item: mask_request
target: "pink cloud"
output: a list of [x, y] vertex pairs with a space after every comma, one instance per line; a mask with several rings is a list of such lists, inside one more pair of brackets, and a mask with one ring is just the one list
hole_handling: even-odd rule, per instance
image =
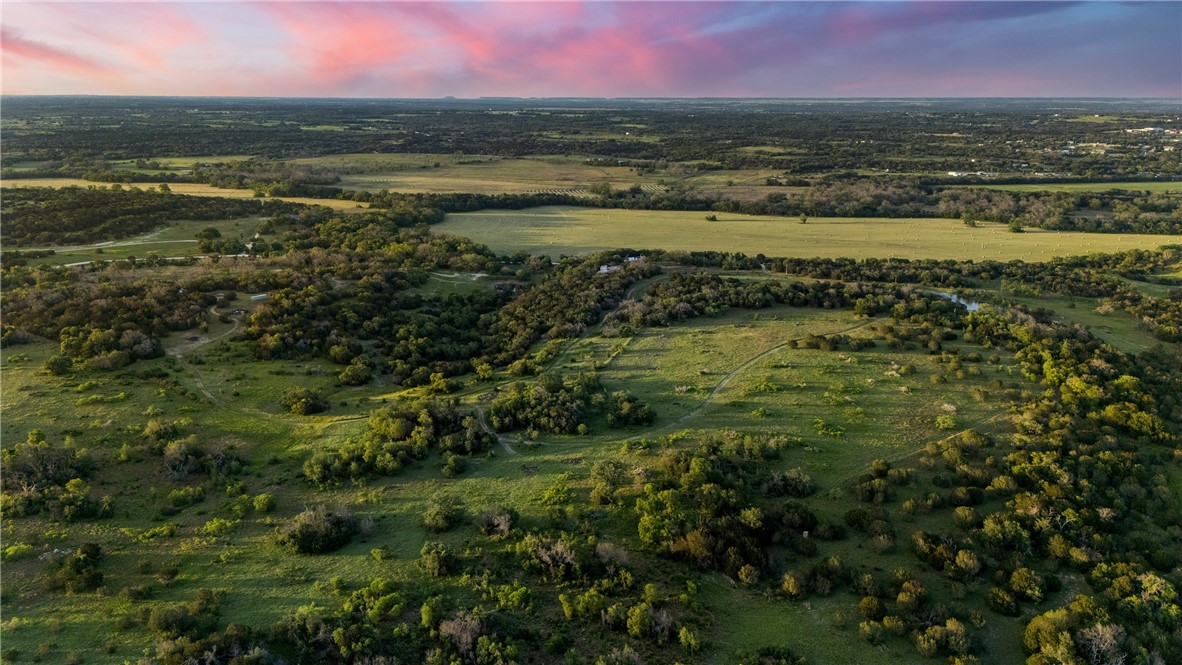
[[103, 31], [94, 36], [107, 47], [123, 54], [131, 62], [145, 69], [166, 72], [169, 68], [168, 57], [189, 45], [208, 45], [215, 41], [215, 37], [176, 7], [164, 4], [141, 3], [129, 6], [119, 14], [116, 25], [97, 23], [103, 26]]
[[483, 87], [515, 83], [522, 94], [669, 94], [689, 79], [712, 74], [700, 64], [709, 62], [717, 66], [732, 60], [716, 39], [702, 35], [703, 22], [717, 11], [704, 3], [681, 5], [650, 3], [585, 3], [485, 4], [474, 12], [440, 4], [399, 5], [407, 16], [430, 27], [451, 50], [461, 54], [458, 76], [463, 80]]
[[59, 48], [25, 38], [14, 31], [4, 28], [0, 30], [0, 48], [5, 56], [12, 55], [26, 61], [31, 61], [40, 65], [84, 75], [106, 75], [112, 73], [108, 67], [81, 56]]
[[313, 83], [327, 87], [327, 91], [348, 92], [350, 85], [372, 78], [388, 77], [389, 72], [407, 64], [405, 57], [422, 49], [426, 45], [406, 24], [392, 6], [379, 3], [266, 3], [256, 5], [281, 28], [287, 39], [282, 51], [293, 61], [302, 65], [302, 74]]
[[[1178, 4], [999, 2], [817, 3], [795, 2], [271, 2], [195, 2], [9, 3], [4, 9], [5, 90], [58, 93], [303, 95], [310, 96], [639, 96], [883, 94], [1008, 94], [1057, 94], [1120, 93], [1177, 89], [1178, 73]], [[1042, 13], [1037, 22], [1014, 20]], [[1030, 78], [1014, 79], [1015, 66]]]

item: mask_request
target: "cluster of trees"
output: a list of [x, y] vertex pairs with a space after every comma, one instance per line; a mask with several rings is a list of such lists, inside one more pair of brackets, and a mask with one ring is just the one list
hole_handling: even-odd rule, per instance
[[543, 374], [530, 386], [517, 382], [509, 385], [494, 399], [489, 410], [489, 418], [493, 428], [498, 431], [524, 429], [533, 433], [542, 432], [561, 434], [587, 433], [589, 429], [587, 422], [589, 413], [593, 410], [601, 412], [610, 426], [629, 426], [650, 424], [655, 416], [652, 408], [627, 391], [606, 392], [595, 374], [566, 375]]
[[60, 342], [60, 359], [49, 370], [63, 374], [73, 363], [84, 362], [96, 368], [116, 368], [140, 358], [159, 357], [162, 352], [158, 339], [173, 332], [207, 326], [208, 307], [219, 304], [219, 295], [237, 290], [256, 291], [280, 284], [300, 284], [304, 279], [284, 270], [256, 270], [243, 267], [208, 266], [203, 270], [162, 279], [150, 260], [138, 265], [129, 262], [72, 269], [59, 266], [14, 266], [3, 271], [5, 334], [10, 344], [31, 334]]
[[818, 519], [805, 505], [794, 501], [766, 500], [761, 498], [763, 489], [783, 481], [768, 470], [769, 462], [778, 458], [785, 441], [778, 438], [755, 438], [732, 433], [702, 438], [694, 449], [669, 449], [663, 452], [655, 467], [649, 471], [634, 505], [640, 542], [660, 554], [690, 562], [701, 569], [721, 571], [745, 584], [754, 584], [768, 572], [769, 548], [773, 545], [811, 544], [808, 533], [817, 529]]
[[951, 301], [906, 287], [889, 287], [870, 284], [813, 281], [803, 282], [770, 279], [753, 281], [721, 277], [710, 273], [690, 272], [673, 274], [668, 280], [653, 285], [642, 300], [625, 302], [605, 318], [604, 335], [609, 336], [628, 334], [639, 327], [668, 325], [675, 322], [703, 316], [717, 316], [734, 307], [757, 309], [780, 305], [829, 309], [852, 308], [859, 314], [868, 317], [885, 314], [905, 322], [948, 325], [963, 307]]
[[262, 201], [178, 195], [158, 190], [125, 189], [117, 184], [110, 187], [12, 188], [6, 191], [0, 216], [0, 232], [11, 246], [82, 244], [121, 239], [150, 231], [171, 220], [215, 220], [286, 213], [298, 209], [299, 205], [276, 201]]
[[39, 430], [31, 430], [25, 440], [3, 450], [0, 457], [4, 470], [4, 487], [0, 499], [0, 512], [7, 518], [33, 515], [44, 512], [57, 519], [69, 521], [110, 515], [110, 498], [105, 496], [100, 499], [93, 497], [86, 479], [92, 475], [95, 465], [88, 451], [77, 446], [71, 436], [58, 444], [48, 441]]
[[[1161, 465], [1175, 439], [1167, 422], [1178, 420], [1177, 401], [1169, 398], [1182, 384], [1177, 364], [1161, 367], [1151, 353], [1132, 359], [1074, 329], [1028, 322], [1018, 313], [981, 311], [967, 316], [965, 333], [980, 343], [1014, 349], [1026, 375], [1051, 389], [1019, 407], [1010, 451], [994, 469], [983, 463], [973, 444], [942, 455], [968, 489], [957, 511], [974, 503], [972, 488], [1006, 500], [1003, 506], [978, 519], [967, 513], [962, 522], [974, 534], [970, 540], [945, 539], [947, 550], [921, 535], [916, 538], [918, 553], [928, 562], [947, 570], [952, 555], [954, 571], [974, 568], [962, 552], [979, 548], [973, 557], [993, 572], [989, 603], [1003, 613], [1016, 612], [1017, 602], [1040, 602], [1056, 579], [1031, 569], [1036, 561], [1085, 574], [1094, 590], [1064, 607], [1046, 611], [1027, 628], [1026, 646], [1040, 662], [1056, 662], [1066, 653], [1081, 659], [1089, 657], [1099, 629], [1108, 630], [1109, 617], [1119, 617], [1125, 632], [1108, 647], [1115, 654], [1154, 654], [1165, 662], [1177, 659], [1182, 649], [1176, 638], [1179, 613], [1172, 584], [1155, 572], [1177, 566], [1177, 540], [1168, 530], [1177, 514], [1162, 486]], [[1114, 579], [1123, 579], [1117, 593], [1109, 593]], [[1147, 583], [1153, 591], [1137, 594], [1140, 583]]]
[[401, 272], [385, 272], [365, 277], [349, 287], [336, 289], [322, 283], [272, 291], [266, 305], [252, 315], [241, 336], [253, 342], [255, 356], [265, 359], [319, 355], [345, 366], [340, 378], [344, 384], [358, 384], [369, 375], [388, 373], [394, 382], [406, 385], [428, 385], [433, 374], [452, 376], [471, 371], [473, 361], [486, 348], [484, 322], [505, 299], [501, 294], [493, 290], [440, 297], [406, 293], [407, 281]]
[[492, 442], [492, 436], [480, 428], [476, 417], [459, 412], [457, 400], [436, 397], [401, 406], [383, 407], [370, 412], [365, 433], [356, 440], [350, 439], [338, 446], [319, 450], [303, 465], [305, 479], [320, 487], [334, 486], [343, 482], [396, 474], [414, 460], [421, 460], [438, 450], [445, 456], [469, 456], [486, 451]]
[[624, 252], [605, 252], [578, 259], [567, 259], [538, 285], [520, 295], [499, 310], [490, 330], [490, 335], [495, 351], [491, 356], [493, 362], [503, 365], [522, 357], [535, 342], [545, 337], [573, 337], [598, 320], [604, 311], [612, 310], [623, 298], [628, 287], [639, 280], [657, 274], [659, 267], [644, 258], [635, 259]]
[[1155, 192], [1146, 196], [1132, 196], [1124, 192], [1081, 195], [1068, 193], [1020, 193], [974, 188], [946, 188], [939, 193], [937, 208], [940, 217], [963, 218], [968, 225], [980, 220], [1057, 230], [1108, 233], [1182, 234], [1182, 198]]

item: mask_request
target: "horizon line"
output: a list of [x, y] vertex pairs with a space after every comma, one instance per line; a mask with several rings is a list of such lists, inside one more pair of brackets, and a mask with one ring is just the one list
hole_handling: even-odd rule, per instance
[[1090, 96], [844, 96], [616, 96], [609, 97], [560, 95], [546, 96], [508, 96], [490, 95], [474, 97], [462, 97], [449, 95], [437, 97], [310, 96], [304, 95], [285, 96], [267, 95], [177, 95], [173, 94], [145, 95], [74, 93], [0, 93], [0, 98], [18, 97], [27, 98], [118, 98], [141, 99], [243, 99], [377, 101], [523, 101], [546, 100], [629, 101], [680, 101], [685, 100], [700, 101], [704, 100], [733, 101], [832, 101], [869, 100], [881, 101], [900, 100], [1119, 100], [1182, 102], [1182, 97]]

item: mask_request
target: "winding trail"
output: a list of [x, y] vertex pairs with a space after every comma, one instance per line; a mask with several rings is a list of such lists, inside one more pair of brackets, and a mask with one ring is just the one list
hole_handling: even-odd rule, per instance
[[[710, 405], [718, 394], [737, 376], [756, 362], [804, 338], [802, 336], [785, 340], [749, 358], [738, 365], [729, 373], [706, 395], [698, 406], [667, 423], [644, 431], [613, 439], [599, 440], [598, 443], [611, 444], [649, 436], [676, 428], [685, 421], [698, 415]], [[510, 454], [516, 454], [509, 444], [513, 439], [503, 436], [492, 429], [486, 421], [483, 408], [478, 406], [476, 409], [481, 427], [487, 432], [495, 437]], [[822, 334], [826, 336], [844, 334], [855, 331], [869, 325], [872, 321], [868, 320], [859, 324], [836, 331]], [[548, 441], [533, 442], [546, 445], [559, 443]]]
[[[233, 324], [230, 329], [218, 335], [207, 338], [203, 337], [197, 341], [186, 344], [182, 344], [168, 351], [169, 355], [175, 357], [183, 369], [190, 374], [199, 390], [215, 405], [221, 408], [230, 408], [219, 398], [213, 395], [205, 386], [198, 371], [190, 364], [184, 360], [184, 355], [215, 341], [222, 339], [236, 332], [240, 325], [240, 317], [232, 317]], [[214, 305], [209, 308], [209, 312], [215, 318], [219, 316]]]
[[486, 416], [483, 408], [477, 405], [476, 410], [479, 423], [484, 430], [495, 437], [506, 452], [511, 455], [516, 455], [517, 453], [510, 445], [506, 438], [496, 433], [486, 420]]

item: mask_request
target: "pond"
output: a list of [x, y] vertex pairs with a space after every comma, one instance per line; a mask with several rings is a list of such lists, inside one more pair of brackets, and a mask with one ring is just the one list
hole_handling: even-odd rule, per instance
[[963, 297], [959, 295], [940, 291], [932, 291], [933, 294], [960, 304], [964, 305], [969, 312], [980, 310], [980, 303], [976, 301]]

